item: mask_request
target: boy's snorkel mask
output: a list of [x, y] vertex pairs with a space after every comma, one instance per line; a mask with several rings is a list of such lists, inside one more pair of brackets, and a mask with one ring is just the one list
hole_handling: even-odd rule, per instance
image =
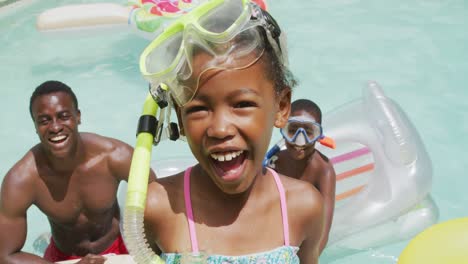
[[332, 139], [327, 137], [323, 134], [323, 130], [321, 125], [314, 120], [308, 117], [302, 116], [295, 116], [289, 118], [287, 123], [285, 127], [280, 129], [280, 131], [284, 139], [291, 144], [298, 146], [304, 146], [308, 145], [313, 144], [317, 141], [323, 145], [330, 148], [335, 148], [335, 143]]
[[287, 123], [284, 127], [280, 129], [283, 138], [274, 145], [266, 154], [262, 164], [264, 167], [268, 167], [275, 168], [274, 162], [278, 158], [274, 156], [285, 147], [285, 143], [286, 141], [292, 145], [302, 147], [306, 147], [313, 144], [318, 141], [320, 144], [329, 148], [335, 149], [336, 145], [333, 139], [325, 136], [323, 132], [322, 126], [313, 119], [309, 117], [305, 116], [295, 116], [289, 118]]
[[281, 62], [285, 65], [287, 56], [285, 49], [280, 28], [272, 17], [258, 6], [248, 0], [209, 0], [199, 6], [175, 21], [160, 34], [143, 52], [140, 58], [140, 69], [142, 74], [151, 84], [152, 89], [156, 91], [161, 84], [166, 85], [171, 96], [179, 106], [183, 106], [192, 99], [198, 88], [200, 76], [205, 72], [211, 69], [242, 69], [251, 66], [262, 56], [265, 48], [265, 41], [259, 28], [263, 28], [267, 39]]

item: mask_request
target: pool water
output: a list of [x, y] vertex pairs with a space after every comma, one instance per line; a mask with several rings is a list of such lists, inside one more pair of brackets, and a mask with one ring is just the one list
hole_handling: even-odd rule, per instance
[[[468, 199], [464, 189], [468, 184], [463, 172], [466, 161], [465, 149], [468, 145], [468, 89], [465, 76], [468, 71], [468, 30], [468, 2], [462, 0], [436, 1], [416, 0], [408, 2], [343, 0], [331, 1], [270, 1], [268, 8], [287, 34], [291, 68], [300, 81], [293, 95], [293, 99], [305, 97], [316, 101], [325, 113], [361, 95], [361, 89], [369, 79], [378, 81], [388, 96], [401, 105], [419, 131], [433, 162], [434, 171], [432, 195], [440, 210], [441, 221], [468, 215]], [[29, 97], [36, 86], [46, 80], [55, 79], [69, 84], [77, 94], [82, 114], [81, 131], [90, 131], [117, 138], [134, 146], [136, 124], [148, 86], [141, 76], [137, 65], [139, 54], [149, 42], [133, 32], [125, 30], [90, 34], [51, 36], [38, 33], [35, 28], [35, 19], [40, 12], [59, 5], [98, 2], [94, 1], [51, 0], [47, 1], [35, 1], [12, 8], [0, 8], [0, 121], [2, 125], [0, 132], [0, 181], [14, 163], [38, 141], [28, 111]], [[335, 260], [334, 264], [362, 263], [393, 264], [408, 240]], [[28, 235], [25, 251], [33, 252], [32, 241], [47, 227], [47, 220], [36, 207], [28, 211]], [[164, 142], [153, 150], [153, 159], [187, 156], [191, 153], [184, 143]], [[279, 133], [275, 133], [273, 141], [279, 140]]]

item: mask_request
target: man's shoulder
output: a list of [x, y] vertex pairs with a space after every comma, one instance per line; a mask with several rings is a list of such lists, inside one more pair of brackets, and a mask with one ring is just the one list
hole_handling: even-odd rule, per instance
[[98, 150], [102, 152], [108, 152], [112, 151], [117, 150], [120, 148], [131, 148], [131, 146], [124, 142], [120, 140], [113, 138], [101, 135], [95, 133], [85, 132], [81, 132], [80, 135], [83, 141], [87, 148], [94, 149]]
[[12, 166], [5, 176], [2, 184], [4, 188], [19, 190], [25, 188], [33, 189], [34, 183], [38, 176], [38, 170], [37, 163], [43, 158], [36, 156], [40, 154], [34, 152], [34, 148], [26, 153], [23, 157]]
[[40, 156], [41, 154], [36, 151], [35, 152], [35, 148], [32, 148], [32, 149], [25, 153], [25, 155], [13, 165], [7, 174], [18, 174], [18, 176], [28, 176], [32, 174], [36, 174], [37, 175], [38, 168], [36, 167], [38, 166], [37, 162], [39, 162], [44, 159]]

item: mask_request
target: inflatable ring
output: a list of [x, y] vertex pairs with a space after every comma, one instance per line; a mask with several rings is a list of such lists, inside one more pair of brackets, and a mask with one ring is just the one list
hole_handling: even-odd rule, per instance
[[468, 217], [449, 220], [435, 225], [428, 228], [413, 238], [401, 254], [398, 261], [398, 264], [413, 264], [417, 263], [432, 264], [453, 264], [468, 263], [468, 252], [467, 248], [468, 244]]

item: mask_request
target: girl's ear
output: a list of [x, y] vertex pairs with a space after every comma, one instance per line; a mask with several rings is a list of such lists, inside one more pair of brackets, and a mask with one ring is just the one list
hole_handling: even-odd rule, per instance
[[275, 127], [280, 128], [284, 127], [286, 124], [288, 120], [290, 114], [291, 108], [291, 90], [288, 86], [288, 88], [283, 90], [278, 97], [278, 109], [276, 115], [275, 123]]

